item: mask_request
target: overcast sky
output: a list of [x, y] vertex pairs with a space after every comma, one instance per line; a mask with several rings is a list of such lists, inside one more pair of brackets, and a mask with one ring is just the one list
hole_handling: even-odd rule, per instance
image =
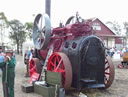
[[[56, 23], [57, 24], [61, 21], [65, 22], [69, 16], [75, 15], [76, 11], [78, 11], [81, 16], [85, 19], [95, 17], [99, 18], [101, 21], [105, 22], [111, 20], [109, 21], [113, 21], [115, 20], [121, 22], [128, 21], [128, 0], [51, 0], [51, 18], [52, 24], [54, 27]], [[33, 21], [34, 21], [34, 17], [33, 14], [42, 13], [44, 13], [44, 6], [45, 0], [0, 0], [0, 12], [4, 12], [8, 20], [17, 19], [24, 23], [24, 22]]]

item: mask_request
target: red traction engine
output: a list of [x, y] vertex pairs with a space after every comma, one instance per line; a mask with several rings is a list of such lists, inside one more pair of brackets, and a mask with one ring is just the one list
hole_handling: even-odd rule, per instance
[[[60, 25], [60, 26], [56, 28], [52, 28], [50, 20], [48, 15], [46, 14], [38, 14], [35, 19], [33, 27], [33, 38], [34, 44], [36, 49], [35, 50], [34, 56], [30, 62], [30, 77], [35, 72], [39, 74], [40, 75], [42, 71], [42, 68], [46, 68], [44, 67], [44, 63], [48, 71], [58, 72], [62, 74], [62, 83], [64, 88], [66, 89], [70, 89], [70, 87], [77, 88], [77, 89], [86, 88], [108, 88], [112, 84], [114, 77], [115, 72], [113, 64], [111, 58], [105, 54], [105, 48], [103, 44], [101, 39], [96, 36], [92, 35], [92, 28], [89, 24], [79, 17], [75, 17], [73, 16], [68, 19], [65, 25], [66, 26]], [[52, 52], [50, 55], [49, 52], [50, 49]]]

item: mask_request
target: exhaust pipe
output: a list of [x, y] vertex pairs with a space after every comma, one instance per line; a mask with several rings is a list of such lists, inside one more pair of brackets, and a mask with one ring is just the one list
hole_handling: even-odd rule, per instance
[[51, 0], [45, 0], [45, 14], [46, 12], [49, 16], [50, 18], [51, 13], [50, 15], [51, 11]]

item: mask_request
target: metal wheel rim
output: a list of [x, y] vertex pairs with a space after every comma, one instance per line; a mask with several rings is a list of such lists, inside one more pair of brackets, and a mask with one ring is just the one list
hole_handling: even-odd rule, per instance
[[67, 90], [70, 89], [72, 81], [72, 71], [71, 64], [67, 56], [68, 55], [63, 54], [65, 53], [56, 52], [54, 53], [50, 56], [50, 57], [48, 61], [47, 70], [55, 72], [60, 72], [62, 75], [62, 83], [63, 87]]
[[[51, 35], [51, 24], [49, 16], [47, 14], [43, 14], [42, 16], [42, 14], [38, 14], [35, 19], [34, 21], [33, 28], [33, 34], [32, 35], [34, 44], [36, 48], [36, 49], [40, 50], [38, 49], [46, 49], [48, 45], [49, 41], [50, 43]], [[44, 25], [41, 24], [44, 22]], [[40, 26], [39, 24], [40, 22]]]
[[111, 58], [108, 56], [107, 56], [105, 60], [105, 67], [104, 80], [105, 88], [106, 88], [110, 87], [114, 79], [115, 74], [115, 70], [114, 65]]

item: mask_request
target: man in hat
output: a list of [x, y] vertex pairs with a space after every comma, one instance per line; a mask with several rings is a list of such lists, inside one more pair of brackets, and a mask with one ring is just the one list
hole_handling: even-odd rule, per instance
[[15, 72], [16, 59], [15, 58], [13, 55], [13, 51], [12, 50], [8, 50], [7, 52], [6, 50], [6, 55], [4, 57], [4, 61], [0, 63], [0, 65], [2, 68], [3, 73], [2, 74], [2, 82], [4, 83], [6, 79], [6, 65], [8, 65], [8, 69], [7, 73], [8, 71], [7, 77], [8, 87], [9, 93], [9, 97], [14, 97], [14, 86]]

